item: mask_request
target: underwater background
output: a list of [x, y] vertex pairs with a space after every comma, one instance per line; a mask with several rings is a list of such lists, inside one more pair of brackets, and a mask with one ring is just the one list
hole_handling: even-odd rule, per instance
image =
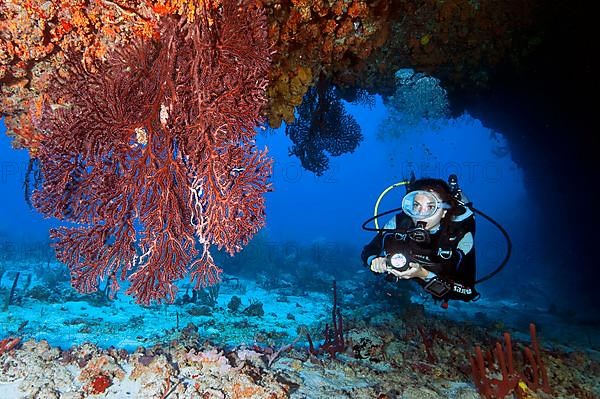
[[[595, 228], [597, 220], [595, 189], [592, 107], [585, 97], [598, 78], [585, 87], [590, 67], [588, 58], [573, 60], [583, 42], [564, 40], [558, 27], [546, 39], [532, 64], [546, 66], [559, 42], [564, 56], [546, 71], [525, 75], [497, 74], [494, 89], [475, 95], [462, 93], [444, 80], [406, 65], [396, 68], [385, 94], [367, 94], [353, 102], [350, 96], [308, 89], [303, 100], [307, 105], [316, 94], [343, 110], [343, 124], [332, 128], [335, 143], [312, 149], [301, 124], [321, 110], [297, 106], [295, 122], [256, 128], [256, 147], [273, 160], [265, 194], [265, 224], [234, 257], [213, 245], [214, 264], [223, 269], [220, 283], [196, 290], [187, 276], [178, 280], [174, 302], [141, 304], [125, 293], [127, 282], [113, 298], [107, 279], [101, 279], [97, 293], [81, 294], [70, 285], [69, 267], [57, 260], [48, 232], [62, 224], [31, 207], [31, 191], [39, 190], [27, 147], [13, 149], [15, 137], [8, 134], [4, 118], [0, 126], [0, 188], [0, 398], [34, 397], [38, 398], [123, 397], [174, 398], [339, 398], [600, 398], [600, 318], [596, 283]], [[411, 281], [388, 282], [362, 265], [359, 253], [374, 235], [360, 227], [372, 214], [381, 191], [412, 176], [445, 179], [453, 173], [475, 207], [490, 216], [508, 232], [512, 245], [509, 261], [497, 275], [477, 287], [482, 297], [471, 304], [452, 301], [445, 310]], [[500, 231], [483, 217], [476, 217], [477, 278], [493, 273], [504, 260], [509, 246]], [[398, 207], [406, 189], [399, 187], [387, 194], [379, 206], [379, 212]], [[493, 366], [492, 356], [513, 363], [515, 367]], [[499, 341], [501, 353], [490, 354]]]

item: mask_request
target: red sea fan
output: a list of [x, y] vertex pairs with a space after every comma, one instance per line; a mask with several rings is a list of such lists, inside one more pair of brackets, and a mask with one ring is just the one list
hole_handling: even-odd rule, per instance
[[82, 292], [94, 292], [103, 278], [110, 278], [113, 292], [119, 289], [118, 281], [129, 280], [131, 284], [127, 291], [143, 304], [161, 300], [174, 301], [177, 289], [174, 281], [190, 273], [197, 286], [218, 282], [220, 270], [214, 263], [209, 248], [212, 243], [234, 254], [264, 225], [264, 193], [269, 190], [270, 160], [254, 146], [255, 127], [261, 122], [259, 113], [266, 101], [265, 90], [270, 57], [264, 12], [253, 1], [227, 2], [218, 9], [205, 9], [194, 23], [175, 17], [164, 17], [161, 22], [159, 39], [136, 42], [113, 53], [95, 74], [85, 71], [77, 57], [69, 59], [69, 76], [57, 79], [50, 93], [54, 103], [46, 106], [42, 116], [36, 123], [44, 136], [38, 153], [44, 180], [42, 189], [33, 193], [33, 203], [42, 213], [71, 223], [51, 231], [58, 258], [70, 267], [73, 287]]

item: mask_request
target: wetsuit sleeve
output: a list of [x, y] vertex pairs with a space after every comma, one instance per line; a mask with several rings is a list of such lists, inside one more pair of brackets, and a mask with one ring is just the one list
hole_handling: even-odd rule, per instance
[[455, 252], [460, 258], [455, 267], [454, 276], [455, 281], [470, 287], [474, 286], [476, 277], [475, 250], [473, 240], [473, 235], [468, 231], [459, 242], [456, 248]]
[[[361, 258], [365, 266], [370, 266], [372, 259], [378, 256], [382, 255], [383, 249], [383, 232], [378, 232], [376, 236], [366, 245], [364, 247], [361, 254]], [[384, 225], [384, 229], [396, 229], [396, 218], [394, 217]]]
[[361, 258], [365, 266], [370, 266], [370, 263], [374, 257], [379, 256], [383, 250], [382, 245], [382, 234], [378, 233], [368, 244], [364, 246], [361, 254]]
[[439, 262], [440, 268], [432, 271], [441, 277], [446, 279], [469, 285], [473, 285], [475, 280], [475, 252], [473, 235], [469, 230], [455, 238], [451, 247], [440, 248], [437, 257], [437, 262]]

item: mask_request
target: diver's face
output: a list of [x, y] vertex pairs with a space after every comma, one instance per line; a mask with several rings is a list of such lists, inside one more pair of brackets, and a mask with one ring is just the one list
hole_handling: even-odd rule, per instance
[[[417, 194], [414, 198], [413, 209], [416, 213], [420, 213], [427, 214], [436, 208], [436, 204], [431, 197], [421, 194]], [[443, 209], [440, 207], [435, 213], [427, 218], [412, 218], [414, 223], [421, 221], [426, 223], [425, 228], [429, 230], [435, 229], [439, 226], [442, 219], [446, 214], [447, 210]], [[431, 193], [437, 198], [438, 202], [441, 203], [441, 199], [435, 194]]]

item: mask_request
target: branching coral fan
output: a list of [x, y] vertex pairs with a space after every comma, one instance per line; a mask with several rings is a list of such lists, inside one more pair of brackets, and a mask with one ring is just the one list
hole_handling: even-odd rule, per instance
[[360, 127], [354, 118], [347, 113], [333, 86], [329, 86], [326, 82], [322, 81], [316, 87], [311, 88], [305, 96], [302, 104], [298, 109], [299, 118], [292, 124], [286, 126], [286, 133], [294, 144], [290, 149], [290, 154], [296, 155], [300, 159], [302, 166], [318, 175], [322, 175], [329, 167], [329, 159], [325, 151], [335, 157], [355, 150], [363, 138]]
[[174, 281], [190, 273], [197, 287], [218, 282], [220, 271], [208, 250], [212, 243], [232, 254], [240, 249], [264, 223], [264, 193], [269, 190], [270, 161], [254, 145], [254, 127], [260, 122], [259, 111], [265, 104], [266, 75], [270, 60], [264, 12], [251, 0], [238, 5], [230, 3], [219, 8], [205, 7], [192, 23], [185, 17], [164, 16], [161, 20], [159, 39], [138, 40], [114, 53], [93, 73], [83, 69], [80, 57], [71, 57], [68, 76], [58, 77], [49, 92], [53, 96], [35, 123], [43, 135], [38, 155], [44, 180], [42, 189], [33, 193], [32, 202], [45, 215], [76, 223], [78, 227], [66, 226], [51, 231], [58, 258], [70, 267], [73, 286], [81, 292], [95, 292], [101, 279], [109, 278], [114, 293], [119, 289], [119, 281], [128, 280], [132, 283], [127, 291], [139, 303], [148, 304], [152, 301], [174, 300], [177, 289]]
[[0, 114], [5, 117], [8, 135], [14, 137], [13, 146], [27, 148], [32, 156], [36, 155], [39, 142], [39, 137], [32, 127], [31, 118], [27, 111], [30, 106], [38, 102], [48, 88], [53, 73], [62, 69], [65, 53], [74, 52], [82, 53], [83, 61], [88, 68], [93, 69], [96, 62], [105, 58], [107, 53], [116, 46], [130, 42], [134, 37], [149, 37], [153, 35], [158, 15], [153, 13], [148, 1], [125, 2], [70, 0], [2, 0], [0, 4]]

